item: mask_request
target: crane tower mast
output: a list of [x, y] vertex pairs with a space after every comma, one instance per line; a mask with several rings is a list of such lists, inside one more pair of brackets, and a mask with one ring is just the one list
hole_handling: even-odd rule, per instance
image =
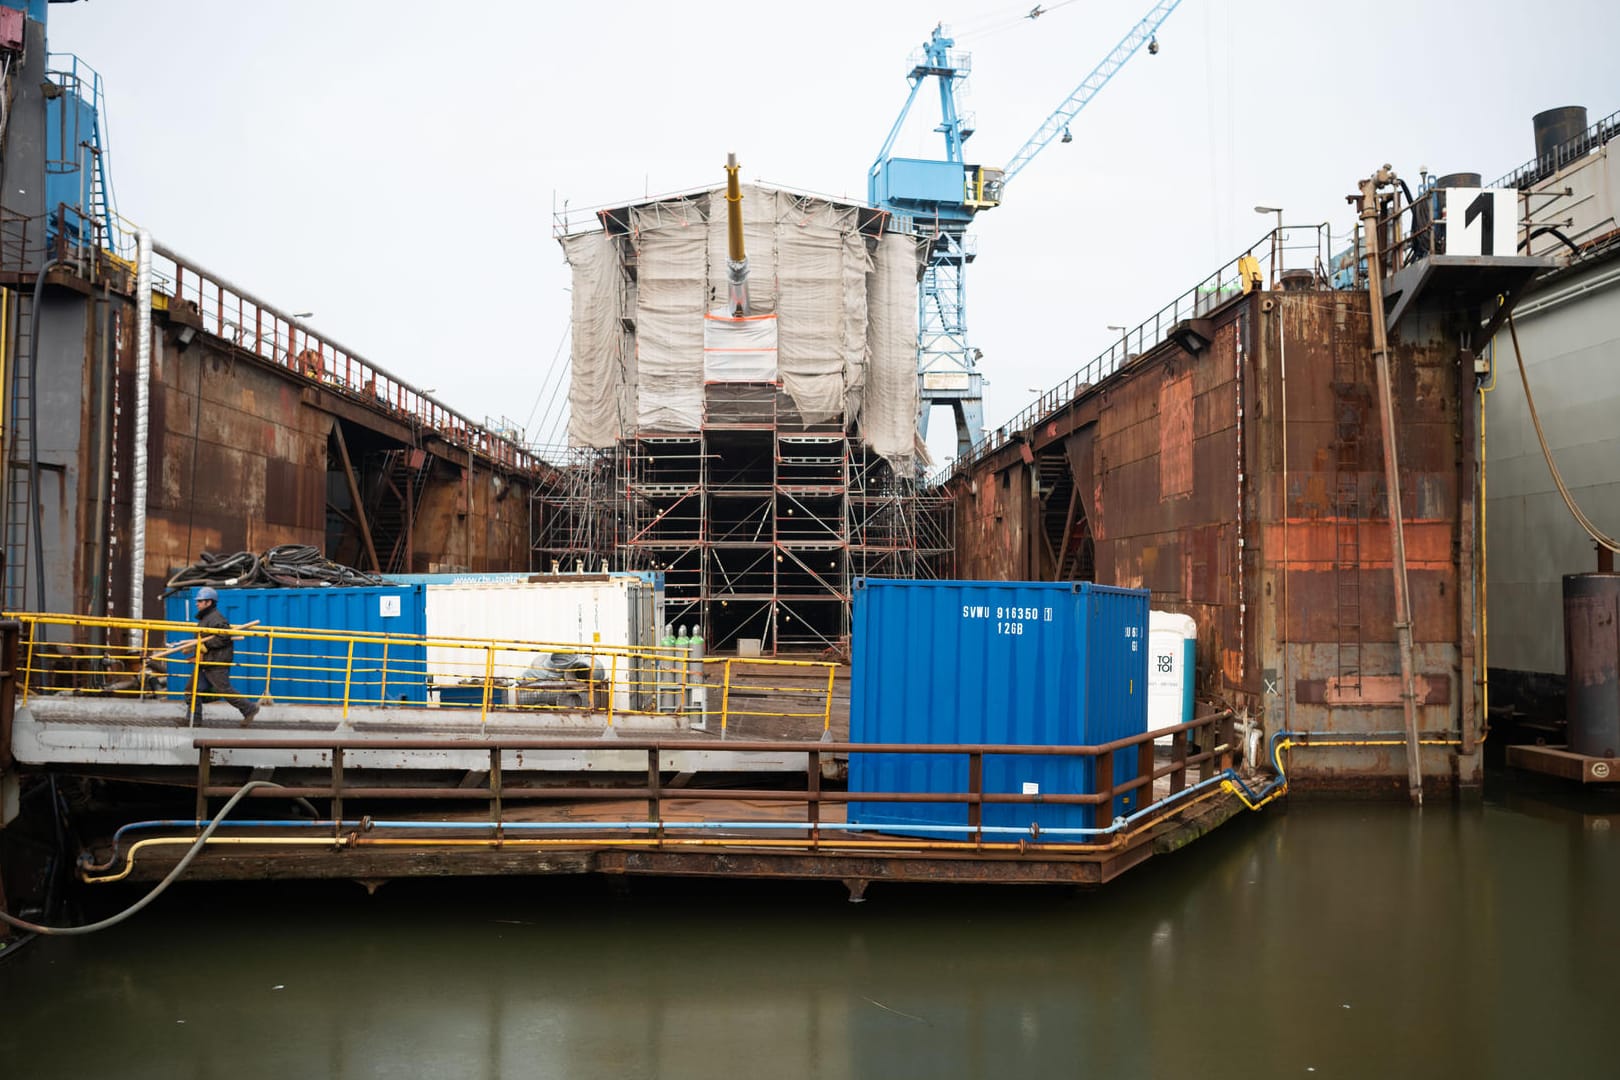
[[[1002, 168], [967, 163], [963, 147], [975, 128], [957, 106], [956, 91], [971, 70], [970, 57], [954, 50], [955, 42], [943, 26], [936, 26], [907, 73], [911, 91], [868, 174], [868, 197], [872, 205], [894, 214], [900, 226], [928, 239], [929, 247], [919, 295], [918, 368], [920, 403], [918, 434], [925, 439], [932, 406], [949, 403], [956, 419], [958, 456], [965, 456], [983, 435], [983, 377], [977, 364], [982, 353], [970, 345], [967, 334], [965, 267], [974, 259], [974, 245], [966, 230], [977, 213], [1000, 204], [1004, 185], [1061, 134], [1066, 143], [1069, 123], [1145, 43], [1156, 52], [1155, 32], [1182, 0], [1159, 0], [1045, 121]], [[937, 79], [942, 119], [936, 129], [945, 139], [943, 159], [893, 157], [893, 146], [924, 82]], [[1043, 12], [1038, 6], [1028, 16], [1033, 19]]]

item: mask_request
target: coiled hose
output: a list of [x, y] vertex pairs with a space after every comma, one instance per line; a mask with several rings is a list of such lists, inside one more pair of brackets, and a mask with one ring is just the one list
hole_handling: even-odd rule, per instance
[[257, 788], [266, 787], [276, 788], [283, 785], [268, 781], [250, 781], [242, 786], [223, 806], [176, 865], [155, 888], [125, 910], [98, 922], [75, 927], [54, 927], [33, 923], [0, 911], [0, 920], [21, 930], [47, 936], [79, 936], [109, 928], [127, 920], [155, 901], [190, 865], [225, 818], [248, 793]]
[[169, 579], [165, 595], [186, 588], [205, 585], [231, 587], [308, 586], [355, 587], [387, 584], [385, 578], [328, 560], [314, 546], [289, 544], [273, 547], [261, 556], [245, 551], [227, 555], [204, 554], [197, 563], [180, 571]]

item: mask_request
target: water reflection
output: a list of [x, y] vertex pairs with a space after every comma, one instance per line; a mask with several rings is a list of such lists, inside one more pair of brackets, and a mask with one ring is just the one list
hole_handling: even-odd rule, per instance
[[1294, 805], [1236, 823], [1174, 858], [1157, 860], [1099, 893], [874, 887], [866, 905], [846, 904], [841, 887], [634, 882], [622, 893], [599, 881], [392, 883], [372, 899], [356, 886], [190, 886], [125, 927], [84, 941], [42, 940], [0, 966], [0, 1057], [8, 1076], [740, 1077], [1150, 1075], [1228, 1076], [1537, 1075], [1554, 1063], [1579, 1075], [1607, 1070], [1603, 1046], [1614, 1005], [1604, 955], [1620, 900], [1619, 803], [1581, 803], [1515, 789], [1485, 806]]

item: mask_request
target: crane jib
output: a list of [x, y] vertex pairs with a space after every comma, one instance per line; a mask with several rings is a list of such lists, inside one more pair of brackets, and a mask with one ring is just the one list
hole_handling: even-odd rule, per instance
[[1179, 5], [1182, 0], [1163, 0], [1148, 12], [1051, 115], [1013, 156], [1005, 167], [1003, 181], [1010, 180], [1056, 137], [1142, 46], [1153, 39], [1157, 29]]
[[[980, 354], [967, 337], [965, 269], [974, 251], [966, 230], [978, 212], [1000, 204], [1004, 186], [1055, 138], [1071, 141], [1068, 124], [1146, 43], [1151, 54], [1157, 52], [1156, 32], [1182, 0], [1159, 0], [1039, 127], [1002, 169], [964, 162], [962, 147], [974, 129], [958, 108], [954, 90], [970, 71], [970, 56], [953, 51], [955, 42], [942, 25], [936, 26], [908, 74], [909, 94], [868, 174], [868, 197], [871, 205], [893, 215], [891, 230], [928, 237], [928, 253], [919, 287], [917, 355], [919, 391], [918, 434], [926, 441], [928, 417], [934, 404], [949, 405], [956, 419], [958, 458], [968, 455], [983, 436], [983, 377], [978, 368]], [[924, 82], [938, 79], [945, 153], [941, 159], [894, 157], [892, 149]], [[1038, 5], [1030, 17], [1047, 12]]]

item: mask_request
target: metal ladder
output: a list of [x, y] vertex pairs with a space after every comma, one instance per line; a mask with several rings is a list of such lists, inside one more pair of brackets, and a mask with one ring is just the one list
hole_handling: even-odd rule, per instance
[[1333, 320], [1331, 337], [1334, 360], [1334, 401], [1336, 429], [1334, 529], [1335, 535], [1335, 581], [1337, 662], [1339, 690], [1359, 696], [1361, 688], [1361, 609], [1359, 584], [1361, 568], [1360, 536], [1361, 518], [1360, 481], [1361, 449], [1361, 418], [1355, 402], [1362, 387], [1357, 372], [1357, 350], [1344, 348], [1339, 335], [1339, 319]]
[[29, 539], [33, 511], [28, 462], [31, 454], [32, 416], [32, 388], [26, 359], [32, 350], [33, 320], [32, 299], [22, 291], [11, 293], [15, 309], [15, 331], [10, 352], [11, 373], [10, 404], [5, 421], [9, 426], [6, 481], [4, 553], [5, 559], [4, 606], [7, 611], [27, 611]]
[[115, 210], [112, 203], [112, 197], [104, 166], [104, 153], [102, 149], [98, 129], [93, 146], [88, 148], [90, 155], [90, 169], [87, 215], [93, 222], [83, 240], [86, 247], [94, 244], [114, 254], [120, 254], [115, 233]]

